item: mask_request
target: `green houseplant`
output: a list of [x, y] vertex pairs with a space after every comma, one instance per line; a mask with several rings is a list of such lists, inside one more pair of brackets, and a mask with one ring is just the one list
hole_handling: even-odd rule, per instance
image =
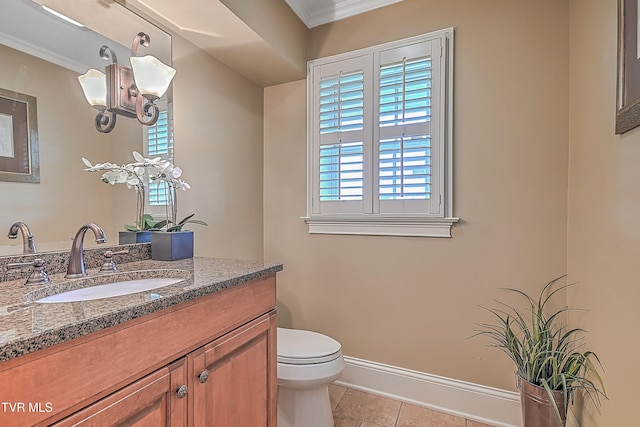
[[553, 288], [564, 275], [551, 281], [544, 286], [537, 298], [532, 297], [519, 289], [505, 288], [510, 292], [518, 295], [524, 299], [524, 309], [498, 301], [499, 308], [485, 308], [495, 317], [495, 323], [483, 323], [475, 336], [480, 335], [488, 337], [492, 346], [501, 350], [515, 363], [518, 386], [521, 392], [521, 403], [525, 427], [534, 427], [565, 426], [569, 404], [573, 402], [575, 393], [580, 391], [599, 408], [601, 396], [606, 398], [603, 383], [597, 368], [602, 367], [598, 357], [593, 351], [584, 351], [584, 330], [580, 328], [568, 328], [562, 319], [571, 308], [566, 306], [553, 310], [549, 306], [553, 297], [571, 285], [567, 284]]
[[[172, 226], [172, 221], [167, 219], [158, 221], [154, 220], [152, 216], [148, 214], [143, 214], [143, 225], [142, 230], [155, 231], [178, 232], [183, 231], [183, 227], [188, 224], [209, 225], [205, 222], [200, 220], [192, 219], [195, 214], [189, 215]], [[136, 230], [133, 226], [125, 225], [125, 229], [132, 231]]]

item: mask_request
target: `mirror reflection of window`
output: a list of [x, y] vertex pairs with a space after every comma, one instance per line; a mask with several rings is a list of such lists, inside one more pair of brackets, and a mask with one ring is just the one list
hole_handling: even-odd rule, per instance
[[[159, 118], [156, 124], [152, 126], [145, 126], [143, 130], [144, 136], [144, 156], [148, 158], [160, 157], [165, 160], [173, 162], [174, 154], [174, 150], [172, 106], [164, 98], [157, 101], [160, 111]], [[149, 180], [147, 204], [145, 211], [157, 218], [164, 219], [167, 215], [166, 210], [169, 204], [168, 188], [164, 182], [159, 183]]]

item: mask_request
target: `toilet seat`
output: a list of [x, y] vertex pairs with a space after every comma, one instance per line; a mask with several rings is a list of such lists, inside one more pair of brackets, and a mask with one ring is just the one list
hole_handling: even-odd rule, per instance
[[278, 345], [277, 352], [277, 359], [278, 363], [297, 365], [304, 365], [324, 363], [335, 360], [341, 356], [341, 344], [332, 338], [316, 332], [301, 330], [277, 328], [277, 341]]

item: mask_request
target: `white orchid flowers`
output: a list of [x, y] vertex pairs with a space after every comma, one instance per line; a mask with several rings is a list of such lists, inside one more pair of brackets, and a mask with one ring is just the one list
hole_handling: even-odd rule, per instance
[[178, 189], [187, 190], [191, 188], [189, 184], [183, 180], [179, 179], [182, 174], [181, 168], [177, 167], [170, 161], [157, 157], [152, 159], [143, 157], [139, 152], [133, 151], [132, 155], [136, 161], [125, 165], [119, 165], [112, 163], [98, 163], [94, 165], [85, 158], [82, 158], [83, 163], [88, 167], [84, 170], [90, 172], [105, 171], [101, 179], [106, 183], [114, 185], [119, 183], [126, 184], [129, 189], [134, 188], [138, 191], [147, 186], [144, 178], [147, 172], [150, 180], [155, 181], [163, 181], [167, 183], [172, 187]]
[[119, 165], [112, 163], [98, 163], [94, 165], [86, 158], [82, 158], [83, 163], [88, 167], [84, 170], [90, 172], [98, 172], [103, 171], [102, 181], [111, 185], [120, 184], [125, 184], [129, 189], [134, 188], [137, 194], [136, 225], [125, 225], [125, 229], [130, 231], [147, 229], [147, 223], [144, 212], [146, 203], [146, 195], [149, 182], [165, 183], [166, 206], [165, 206], [167, 219], [163, 221], [166, 225], [175, 224], [177, 212], [177, 199], [176, 188], [185, 191], [191, 188], [189, 184], [180, 178], [182, 174], [182, 170], [170, 161], [157, 157], [152, 159], [143, 157], [140, 153], [132, 151], [135, 162], [123, 165]]

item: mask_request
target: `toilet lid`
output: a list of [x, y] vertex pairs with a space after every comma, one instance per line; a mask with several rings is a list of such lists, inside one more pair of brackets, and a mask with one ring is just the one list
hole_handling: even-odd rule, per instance
[[319, 333], [310, 331], [293, 329], [277, 328], [277, 358], [279, 363], [296, 364], [310, 364], [327, 362], [337, 359], [341, 354], [341, 344], [337, 341], [329, 337]]

